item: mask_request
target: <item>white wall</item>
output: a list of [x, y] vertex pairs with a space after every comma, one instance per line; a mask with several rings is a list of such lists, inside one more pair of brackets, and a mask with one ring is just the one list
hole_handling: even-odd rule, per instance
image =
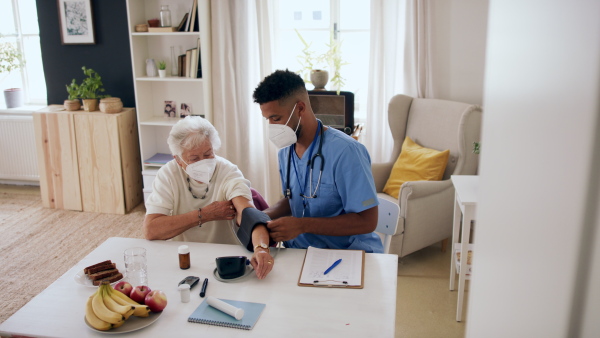
[[483, 87], [484, 79], [486, 38], [488, 11], [488, 0], [444, 0], [429, 2], [431, 11], [432, 28], [430, 45], [431, 49], [432, 77], [433, 89], [435, 98], [457, 101], [481, 105], [483, 100]]
[[600, 174], [600, 2], [593, 0], [521, 1], [491, 0], [489, 9], [484, 100], [484, 113], [477, 229], [475, 235], [474, 275], [471, 284], [467, 324], [467, 337], [599, 337], [600, 281], [600, 217], [599, 212]]

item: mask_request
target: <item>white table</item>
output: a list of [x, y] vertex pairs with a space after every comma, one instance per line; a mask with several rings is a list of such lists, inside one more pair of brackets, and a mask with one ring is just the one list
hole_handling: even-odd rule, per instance
[[[454, 246], [460, 245], [461, 256], [458, 289], [458, 297], [456, 321], [460, 322], [462, 319], [462, 313], [466, 275], [467, 269], [467, 249], [469, 245], [470, 239], [471, 222], [475, 220], [476, 207], [477, 201], [478, 176], [474, 175], [452, 175], [451, 179], [455, 189], [454, 217], [453, 222], [452, 248], [450, 278], [450, 290], [454, 290], [456, 269], [455, 266], [455, 259]], [[462, 234], [459, 236], [462, 227]], [[455, 244], [459, 242], [460, 237], [460, 244]], [[462, 224], [461, 222], [461, 214], [462, 216]]]
[[[162, 315], [155, 323], [140, 330], [129, 333], [126, 337], [186, 337], [191, 336], [218, 337], [268, 337], [285, 336], [394, 337], [395, 327], [397, 271], [397, 256], [386, 254], [366, 254], [364, 289], [302, 287], [296, 286], [306, 250], [294, 249], [282, 249], [275, 258], [275, 267], [265, 280], [258, 280], [254, 275], [238, 283], [223, 283], [216, 280], [213, 275], [216, 257], [238, 255], [251, 256], [242, 246], [200, 243], [189, 243], [191, 255], [191, 269], [179, 270], [177, 248], [182, 242], [168, 241], [149, 241], [141, 239], [110, 238], [82, 260], [8, 319], [0, 325], [0, 336], [19, 335], [49, 337], [100, 337], [105, 335], [88, 328], [84, 321], [84, 309], [86, 300], [97, 289], [77, 284], [73, 277], [86, 266], [109, 259], [123, 266], [123, 251], [127, 248], [140, 246], [147, 249], [149, 284], [150, 288], [166, 291], [168, 304]], [[209, 278], [207, 296], [229, 299], [265, 303], [266, 307], [254, 328], [249, 331], [187, 322], [187, 318], [205, 298], [199, 298], [200, 285], [193, 288], [190, 303], [182, 303], [177, 288], [178, 281], [189, 275]]]

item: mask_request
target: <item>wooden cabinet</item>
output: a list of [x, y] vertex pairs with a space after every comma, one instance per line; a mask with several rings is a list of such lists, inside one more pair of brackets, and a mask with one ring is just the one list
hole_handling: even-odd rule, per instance
[[101, 112], [67, 111], [55, 111], [62, 106], [50, 106], [33, 113], [42, 200], [44, 207], [62, 209], [96, 212], [124, 214], [141, 203], [143, 199], [138, 135], [135, 108], [124, 108], [122, 112], [115, 114], [105, 114]]
[[[151, 181], [160, 167], [144, 164], [144, 160], [158, 153], [170, 153], [167, 143], [167, 137], [173, 125], [178, 121], [182, 103], [189, 105], [194, 115], [203, 115], [212, 122], [211, 49], [211, 17], [209, 0], [127, 0], [127, 11], [137, 113], [141, 156], [140, 164], [144, 173], [144, 193], [151, 193]], [[179, 24], [186, 13], [190, 11], [195, 1], [197, 2], [198, 23], [199, 31], [185, 32], [136, 32], [135, 25], [147, 23], [148, 19], [159, 17], [161, 5], [168, 5], [171, 13], [171, 21], [174, 27]], [[171, 76], [172, 63], [171, 46], [176, 57], [186, 53], [187, 49], [197, 48], [200, 44], [200, 56], [202, 72], [202, 78]], [[146, 71], [146, 63], [147, 59], [154, 59], [157, 64], [161, 59], [167, 63], [167, 77], [148, 77]], [[165, 101], [174, 101], [177, 111], [177, 116], [168, 118], [165, 114]]]

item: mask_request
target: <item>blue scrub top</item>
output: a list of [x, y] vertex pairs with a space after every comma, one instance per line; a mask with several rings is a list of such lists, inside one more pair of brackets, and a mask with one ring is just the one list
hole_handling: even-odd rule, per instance
[[[288, 157], [291, 149], [292, 157], [290, 164], [290, 187], [293, 197], [289, 200], [293, 217], [332, 217], [348, 213], [357, 213], [379, 205], [372, 174], [370, 157], [366, 149], [363, 145], [344, 133], [334, 128], [328, 128], [323, 135], [318, 135], [304, 154], [303, 158], [299, 158], [294, 150], [294, 146], [281, 149], [278, 154], [280, 174], [284, 195], [287, 183]], [[346, 249], [364, 250], [368, 252], [383, 253], [383, 246], [378, 235], [374, 233], [346, 236], [329, 236], [304, 233], [293, 239], [285, 242], [286, 247], [297, 248], [307, 248], [311, 246], [319, 248]], [[324, 137], [322, 148], [323, 161], [316, 156], [312, 178], [312, 191], [309, 192], [310, 186], [309, 179], [310, 175], [309, 156], [317, 153], [321, 136]], [[316, 198], [304, 198], [299, 195], [313, 195], [318, 181], [321, 164], [323, 168], [320, 185], [316, 191]]]

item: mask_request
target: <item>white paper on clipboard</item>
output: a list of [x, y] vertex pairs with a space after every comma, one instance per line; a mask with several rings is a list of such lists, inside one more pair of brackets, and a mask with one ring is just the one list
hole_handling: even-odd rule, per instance
[[[343, 250], [321, 249], [313, 247], [308, 247], [299, 283], [302, 284], [316, 284], [315, 281], [325, 284], [338, 285], [343, 285], [346, 281], [348, 286], [360, 286], [362, 283], [362, 273], [364, 252], [360, 250]], [[324, 273], [337, 259], [343, 259], [340, 263], [326, 275]]]

